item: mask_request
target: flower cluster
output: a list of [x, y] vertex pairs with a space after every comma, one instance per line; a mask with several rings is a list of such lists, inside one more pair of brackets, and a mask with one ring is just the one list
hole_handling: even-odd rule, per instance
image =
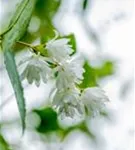
[[38, 55], [34, 54], [31, 57], [27, 58], [20, 62], [20, 65], [27, 63], [26, 67], [21, 74], [21, 78], [22, 80], [27, 79], [31, 85], [34, 81], [37, 86], [41, 85], [40, 84], [41, 80], [45, 83], [49, 80], [49, 78], [53, 76], [54, 77], [56, 82], [55, 86], [55, 90], [53, 91], [51, 95], [53, 108], [55, 109], [62, 118], [66, 116], [69, 117], [73, 117], [76, 115], [83, 115], [87, 109], [88, 114], [90, 114], [95, 115], [100, 113], [104, 107], [106, 101], [107, 102], [108, 101], [108, 97], [104, 94], [106, 93], [98, 87], [93, 87], [84, 89], [80, 89], [78, 85], [82, 82], [83, 78], [83, 74], [85, 70], [83, 69], [84, 61], [81, 55], [76, 54], [72, 56], [71, 55], [72, 51], [73, 51], [72, 47], [67, 43], [69, 43], [69, 39], [65, 38], [58, 39], [58, 34], [56, 34], [56, 36], [51, 40], [47, 42], [44, 48], [48, 55], [44, 57], [40, 55], [40, 52]]
[[44, 83], [47, 83], [47, 79], [48, 80], [51, 73], [51, 70], [49, 66], [44, 60], [41, 56], [33, 54], [33, 55], [25, 59], [19, 63], [19, 66], [23, 64], [28, 62], [28, 63], [26, 67], [23, 72], [22, 72], [20, 76], [21, 80], [24, 80], [25, 78], [27, 79], [29, 84], [32, 84], [34, 81], [37, 87], [38, 86], [40, 85], [40, 80], [42, 79]]

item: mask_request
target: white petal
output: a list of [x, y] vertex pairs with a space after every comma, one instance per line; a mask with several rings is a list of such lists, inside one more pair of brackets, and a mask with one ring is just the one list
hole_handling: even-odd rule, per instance
[[50, 46], [54, 46], [55, 48], [55, 46], [60, 47], [67, 44], [69, 41], [69, 39], [63, 38], [62, 39], [58, 39], [54, 41], [50, 44]]
[[96, 115], [100, 113], [102, 110], [103, 109], [105, 108], [105, 102], [109, 101], [108, 100], [108, 97], [106, 96], [104, 91], [101, 89], [97, 87], [91, 87], [93, 88], [88, 88], [84, 90], [81, 96], [81, 100], [84, 104], [90, 114]]
[[23, 58], [23, 60], [21, 60], [17, 66], [18, 66], [18, 67], [22, 65], [31, 59], [32, 57], [31, 56], [29, 57]]
[[43, 57], [38, 56], [34, 56], [36, 55], [32, 56], [27, 65], [27, 66], [21, 75], [21, 77], [22, 79], [27, 78], [27, 79], [30, 85], [31, 84], [34, 82], [35, 82], [36, 86], [39, 86], [40, 84], [40, 76], [45, 84], [46, 83], [48, 79], [49, 75], [51, 71], [51, 70], [48, 65], [42, 58]]
[[57, 91], [55, 95], [54, 94], [54, 98], [52, 104], [53, 105], [57, 107], [60, 106], [60, 102], [61, 104], [64, 96], [64, 93], [62, 92]]
[[33, 66], [29, 65], [29, 67], [27, 75], [27, 79], [30, 85], [31, 84], [33, 83], [33, 73], [36, 73], [34, 72], [33, 72], [33, 68], [34, 70]]
[[87, 97], [91, 99], [100, 101], [101, 100], [105, 101], [109, 101], [108, 97], [106, 96], [104, 91], [98, 87], [91, 87], [93, 88], [89, 88], [85, 89], [82, 95], [82, 96]]
[[73, 85], [72, 84], [75, 82], [72, 82], [72, 78], [68, 75], [71, 73], [67, 74], [66, 72], [62, 71], [60, 73], [59, 71], [56, 81], [56, 88], [57, 86], [58, 90], [61, 90], [69, 87]]
[[70, 39], [63, 38], [61, 39], [54, 40], [54, 39], [48, 42], [47, 41], [46, 48], [47, 49], [50, 56], [51, 57], [55, 60], [54, 61], [60, 62], [64, 59], [70, 56], [68, 55], [72, 53], [71, 45], [68, 44], [69, 40]]

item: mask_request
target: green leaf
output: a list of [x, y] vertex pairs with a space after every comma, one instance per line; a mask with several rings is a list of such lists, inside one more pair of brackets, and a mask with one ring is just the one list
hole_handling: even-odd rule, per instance
[[41, 121], [38, 127], [37, 126], [37, 131], [41, 133], [47, 133], [52, 131], [56, 131], [60, 128], [59, 127], [57, 120], [57, 114], [52, 108], [48, 107], [49, 108], [46, 108], [38, 110], [34, 110], [34, 112], [38, 114], [40, 118]]
[[0, 150], [10, 150], [9, 146], [5, 139], [4, 139], [2, 135], [0, 135]]
[[83, 3], [83, 10], [85, 10], [87, 6], [88, 2], [88, 0], [84, 0]]
[[114, 63], [111, 61], [108, 60], [104, 62], [101, 66], [102, 67], [95, 68], [95, 71], [98, 78], [100, 79], [113, 74], [114, 72]]
[[15, 24], [24, 10], [26, 5], [27, 5], [28, 1], [29, 0], [25, 1], [22, 3], [22, 4], [18, 6], [12, 18], [11, 18], [10, 22], [8, 26], [5, 30], [1, 35], [1, 36], [8, 32], [11, 28], [12, 30], [12, 28]]
[[95, 136], [85, 123], [85, 121], [82, 122], [72, 126], [72, 125], [69, 127], [65, 128], [64, 126], [60, 126], [60, 124], [58, 122], [58, 116], [56, 112], [51, 108], [49, 107], [45, 107], [47, 108], [37, 109], [32, 111], [38, 115], [40, 119], [40, 123], [39, 124], [37, 128], [36, 126], [36, 128], [39, 133], [46, 134], [46, 135], [53, 132], [58, 132], [61, 137], [61, 139], [63, 139], [70, 133], [75, 130], [79, 130], [78, 129], [85, 133], [91, 138], [94, 140], [95, 138]]
[[79, 86], [79, 87], [84, 88], [95, 86], [97, 85], [96, 80], [96, 74], [95, 69], [91, 66], [90, 65], [87, 61], [86, 61], [84, 65], [85, 72], [84, 72], [83, 76], [84, 78], [82, 82]]
[[26, 113], [25, 106], [25, 101], [23, 93], [23, 89], [19, 77], [16, 66], [13, 52], [11, 51], [13, 47], [13, 46], [16, 42], [18, 40], [22, 37], [26, 30], [28, 25], [34, 8], [36, 1], [37, 0], [23, 0], [18, 7], [12, 19], [11, 20], [9, 27], [12, 25], [11, 29], [6, 33], [3, 36], [2, 43], [2, 47], [4, 54], [4, 59], [7, 71], [14, 90], [19, 110], [22, 123], [22, 128], [24, 133], [25, 125], [25, 117]]
[[[21, 12], [18, 12], [18, 8], [16, 13], [15, 11], [15, 14], [11, 20], [11, 24], [13, 24], [12, 27], [9, 32], [6, 33], [3, 37], [2, 44], [4, 50], [4, 48], [6, 49], [10, 48], [11, 50], [11, 48], [15, 43], [18, 40], [22, 37], [25, 32], [31, 18], [32, 13], [36, 2], [36, 0], [30, 0], [32, 1], [27, 0], [23, 0], [18, 7], [19, 7]], [[22, 13], [19, 15], [19, 19], [17, 13]], [[21, 10], [21, 5], [24, 8], [22, 9]], [[7, 44], [8, 42], [8, 46]], [[10, 28], [10, 25], [9, 26]]]
[[102, 79], [108, 76], [113, 74], [114, 72], [114, 63], [111, 61], [105, 60], [107, 61], [104, 61], [102, 65], [100, 67], [96, 67], [94, 68], [89, 64], [90, 63], [86, 61], [84, 65], [85, 72], [84, 72], [83, 76], [84, 78], [82, 82], [79, 86], [81, 88], [85, 88], [90, 87], [97, 86], [97, 80]]
[[6, 68], [8, 72], [9, 77], [13, 87], [15, 94], [18, 106], [18, 107], [20, 114], [21, 117], [23, 130], [25, 129], [25, 117], [26, 113], [25, 106], [25, 100], [23, 94], [23, 90], [19, 77], [17, 70], [17, 68], [15, 64], [15, 61], [13, 53], [10, 51], [6, 51], [5, 53], [4, 51], [4, 56]]

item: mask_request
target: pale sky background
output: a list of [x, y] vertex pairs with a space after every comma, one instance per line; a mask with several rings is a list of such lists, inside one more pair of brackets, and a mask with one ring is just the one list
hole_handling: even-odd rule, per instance
[[[130, 80], [133, 82], [134, 74], [133, 75], [134, 53], [134, 41], [133, 33], [134, 29], [133, 18], [133, 0], [94, 0], [93, 5], [91, 16], [88, 10], [87, 15], [87, 21], [92, 23], [93, 27], [98, 31], [104, 24], [104, 20], [110, 18], [110, 25], [105, 28], [100, 34], [100, 36], [102, 43], [102, 51], [97, 52], [95, 47], [93, 43], [91, 43], [87, 37], [85, 39], [85, 31], [83, 30], [81, 22], [76, 14], [73, 9], [71, 4], [77, 0], [71, 1], [71, 0], [63, 2], [63, 9], [61, 8], [59, 13], [55, 16], [54, 21], [57, 28], [61, 33], [66, 34], [73, 32], [77, 38], [79, 52], [80, 51], [88, 55], [86, 56], [92, 60], [93, 60], [99, 57], [105, 57], [112, 58], [117, 61], [116, 66], [117, 70], [115, 75], [108, 78], [100, 83], [99, 83], [101, 87], [105, 90], [107, 94], [110, 99], [110, 102], [107, 106], [108, 110], [113, 114], [113, 120], [109, 122], [101, 118], [98, 118], [91, 120], [90, 124], [92, 128], [95, 133], [99, 134], [100, 141], [104, 140], [100, 146], [94, 146], [84, 135], [77, 133], [70, 136], [72, 137], [66, 140], [65, 139], [65, 143], [69, 143], [64, 150], [130, 150], [134, 150], [134, 144], [135, 140], [134, 135], [134, 121], [133, 116], [135, 107], [134, 106], [134, 93], [133, 89], [134, 83], [133, 83], [126, 96], [121, 99], [119, 94], [123, 81]], [[39, 89], [34, 86], [30, 86], [25, 92], [27, 103], [27, 109], [29, 110], [36, 106], [42, 104], [42, 100], [49, 93], [50, 85], [42, 85]], [[12, 136], [13, 134], [16, 141], [20, 141], [24, 149], [35, 150], [39, 149], [38, 146], [42, 149], [42, 143], [31, 143], [30, 137], [34, 135], [28, 132], [24, 138], [20, 140], [20, 136], [17, 130], [10, 128], [6, 127], [3, 130], [6, 138], [10, 141], [12, 141]], [[12, 101], [2, 109], [1, 114], [0, 120], [5, 121], [15, 118], [19, 115], [16, 104], [15, 98], [12, 96]], [[2, 84], [4, 87], [2, 93], [2, 102], [8, 98], [13, 92], [12, 88], [9, 82], [8, 77], [4, 70], [1, 76], [2, 80], [0, 84], [0, 89]], [[0, 22], [2, 22], [3, 18], [6, 13], [10, 13], [14, 7], [10, 4], [11, 9], [6, 9], [10, 7], [5, 0], [2, 4], [2, 9], [0, 9]], [[119, 12], [126, 12], [125, 19], [116, 22], [112, 20], [114, 13], [115, 15], [116, 10]], [[45, 94], [45, 86], [49, 90]], [[70, 7], [67, 8], [67, 4], [68, 2]], [[0, 1], [0, 7], [2, 2]], [[37, 99], [39, 100], [37, 104]], [[19, 58], [19, 54], [17, 57]]]

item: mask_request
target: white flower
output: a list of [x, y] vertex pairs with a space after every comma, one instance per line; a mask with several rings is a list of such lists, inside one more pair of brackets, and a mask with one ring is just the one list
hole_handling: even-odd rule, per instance
[[63, 91], [59, 91], [57, 90], [53, 98], [52, 106], [53, 104], [53, 106], [58, 112], [62, 118], [66, 116], [69, 117], [73, 118], [75, 114], [82, 115], [83, 113], [83, 105], [80, 100], [79, 98], [80, 94], [79, 90], [74, 87], [75, 88], [70, 89], [66, 89]]
[[43, 58], [37, 55], [34, 55], [30, 57], [25, 59], [24, 61], [21, 61], [19, 65], [21, 65], [27, 62], [28, 62], [27, 66], [26, 67], [21, 74], [21, 80], [24, 80], [26, 78], [28, 80], [29, 84], [32, 84], [34, 81], [37, 87], [38, 86], [40, 85], [41, 78], [45, 84], [46, 83], [51, 73], [51, 70], [48, 65], [43, 59], [41, 59]]
[[70, 71], [72, 73], [72, 77], [73, 75], [75, 79], [75, 82], [79, 84], [83, 78], [83, 74], [85, 70], [83, 69], [84, 61], [81, 55], [77, 55], [73, 57], [72, 58], [69, 62], [69, 67], [68, 65], [66, 69]]
[[56, 35], [53, 39], [46, 43], [46, 48], [48, 51], [49, 56], [56, 62], [61, 62], [62, 60], [67, 58], [72, 52], [72, 50], [71, 45], [68, 44], [69, 40], [70, 39], [64, 38], [60, 39], [56, 39], [58, 38], [58, 33], [56, 32], [55, 31]]
[[110, 101], [109, 100], [107, 96], [106, 96], [104, 91], [98, 87], [91, 87], [93, 88], [88, 88], [84, 90], [81, 96], [81, 99], [85, 106], [88, 112], [89, 113], [93, 115], [94, 116], [98, 114], [104, 109], [105, 103], [106, 102]]
[[77, 55], [77, 56], [71, 58], [70, 60], [64, 61], [61, 63], [57, 70], [58, 71], [58, 75], [56, 81], [56, 85], [59, 90], [66, 88], [70, 88], [70, 87], [74, 86], [75, 83], [80, 84], [83, 78], [83, 71], [84, 73], [83, 64], [83, 59], [79, 56], [81, 55]]

